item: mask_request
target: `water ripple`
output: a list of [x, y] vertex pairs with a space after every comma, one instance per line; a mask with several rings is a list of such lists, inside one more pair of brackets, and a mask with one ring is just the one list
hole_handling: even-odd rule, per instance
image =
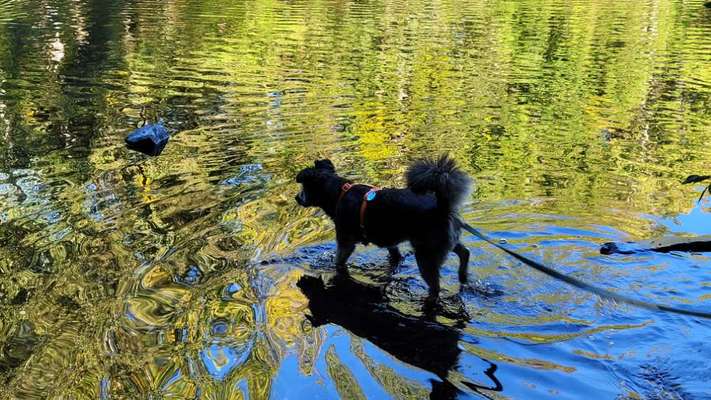
[[[463, 217], [505, 244], [579, 278], [637, 298], [702, 309], [710, 302], [707, 254], [601, 255], [598, 247], [606, 242], [667, 243], [708, 236], [710, 199], [694, 204], [703, 188], [679, 184], [688, 174], [705, 174], [711, 159], [709, 123], [711, 11], [699, 0], [682, 2], [542, 1], [443, 1], [214, 2], [138, 0], [133, 2], [0, 0], [0, 277], [0, 398], [372, 397], [387, 398], [454, 397], [457, 390], [497, 398], [551, 398], [590, 393], [602, 398], [703, 398], [706, 394], [705, 346], [711, 333], [694, 319], [633, 309], [578, 292], [522, 266], [472, 238], [463, 239], [472, 252], [471, 283], [460, 290], [453, 258], [442, 268], [443, 314], [437, 321], [422, 321], [422, 299], [427, 290], [409, 248], [401, 266], [391, 276], [384, 251], [368, 248], [355, 254], [349, 267], [357, 289], [380, 300], [369, 317], [383, 311], [405, 325], [423, 323], [424, 337], [406, 343], [406, 352], [376, 333], [337, 320], [318, 326], [310, 300], [297, 284], [306, 275], [333, 283], [333, 225], [320, 213], [296, 207], [294, 174], [317, 158], [330, 157], [343, 175], [358, 182], [397, 187], [408, 163], [419, 156], [448, 152], [478, 181]], [[152, 158], [124, 149], [124, 136], [144, 122], [162, 119], [173, 135], [161, 157]], [[439, 355], [423, 362], [409, 349], [432, 338]], [[496, 380], [502, 383], [502, 394], [489, 386]]]

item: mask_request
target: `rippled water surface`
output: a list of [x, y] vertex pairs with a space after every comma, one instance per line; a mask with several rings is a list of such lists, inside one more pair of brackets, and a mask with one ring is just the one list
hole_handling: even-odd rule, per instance
[[[391, 277], [384, 250], [361, 248], [351, 260], [352, 281], [334, 278], [332, 225], [322, 214], [296, 206], [294, 174], [318, 157], [330, 157], [344, 175], [361, 182], [396, 186], [410, 160], [447, 151], [478, 181], [463, 217], [501, 242], [576, 277], [633, 297], [707, 311], [711, 303], [711, 255], [702, 253], [600, 255], [599, 246], [608, 241], [678, 242], [711, 235], [711, 200], [695, 203], [704, 186], [680, 184], [687, 175], [711, 173], [711, 9], [698, 0], [590, 1], [212, 0], [0, 0], [0, 399], [153, 399], [412, 398], [711, 399], [711, 321], [641, 310], [603, 300], [544, 277], [467, 235], [463, 240], [472, 251], [471, 284], [460, 290], [452, 257], [442, 271], [444, 312], [434, 323], [421, 317], [425, 289], [411, 252]], [[153, 159], [126, 149], [122, 140], [145, 119], [162, 119], [173, 136], [162, 155]]]

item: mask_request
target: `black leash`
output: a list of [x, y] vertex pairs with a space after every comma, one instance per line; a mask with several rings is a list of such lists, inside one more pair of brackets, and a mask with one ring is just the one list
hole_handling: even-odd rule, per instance
[[707, 319], [711, 319], [711, 313], [683, 309], [660, 304], [651, 303], [639, 300], [612, 292], [606, 289], [600, 288], [564, 274], [506, 248], [492, 240], [479, 231], [463, 221], [459, 220], [461, 227], [476, 237], [503, 251], [516, 259], [540, 272], [578, 288], [595, 294], [600, 297], [623, 303], [629, 304], [640, 308], [657, 311], [663, 311]]

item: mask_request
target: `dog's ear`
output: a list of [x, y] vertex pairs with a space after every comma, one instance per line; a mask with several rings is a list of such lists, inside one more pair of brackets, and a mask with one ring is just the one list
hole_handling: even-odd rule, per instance
[[329, 170], [335, 172], [335, 167], [333, 163], [328, 159], [322, 159], [324, 160], [319, 160], [315, 161], [315, 167], [318, 169], [322, 169]]

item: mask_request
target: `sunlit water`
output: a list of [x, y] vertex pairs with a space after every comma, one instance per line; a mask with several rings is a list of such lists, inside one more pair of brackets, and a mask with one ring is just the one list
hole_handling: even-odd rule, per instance
[[[581, 279], [638, 298], [707, 311], [711, 302], [711, 259], [708, 254], [600, 255], [598, 246], [607, 241], [681, 241], [711, 233], [711, 202], [695, 203], [703, 187], [679, 184], [689, 174], [711, 173], [711, 10], [700, 1], [248, 1], [0, 0], [0, 397], [21, 399], [68, 398], [136, 399], [399, 398], [454, 397], [443, 379], [460, 389], [460, 398], [711, 399], [711, 321], [635, 309], [599, 299], [538, 274], [466, 235], [464, 241], [472, 251], [471, 284], [459, 294], [454, 258], [443, 268], [444, 305], [472, 318], [462, 327], [446, 314], [427, 326], [420, 317], [425, 288], [411, 254], [390, 278], [384, 250], [361, 248], [351, 260], [352, 279], [384, 293], [372, 315], [396, 310], [393, 325], [358, 327], [357, 322], [369, 316], [347, 306], [322, 324], [307, 317], [315, 314], [298, 283], [301, 276], [319, 276], [332, 283], [333, 230], [323, 215], [296, 207], [294, 173], [318, 157], [330, 157], [344, 175], [361, 182], [397, 186], [408, 163], [419, 156], [450, 152], [478, 182], [464, 213], [465, 219], [505, 244]], [[162, 118], [174, 136], [161, 156], [153, 159], [125, 149], [122, 139], [144, 119]], [[398, 346], [386, 335], [411, 325]], [[329, 296], [351, 295], [334, 283]]]

